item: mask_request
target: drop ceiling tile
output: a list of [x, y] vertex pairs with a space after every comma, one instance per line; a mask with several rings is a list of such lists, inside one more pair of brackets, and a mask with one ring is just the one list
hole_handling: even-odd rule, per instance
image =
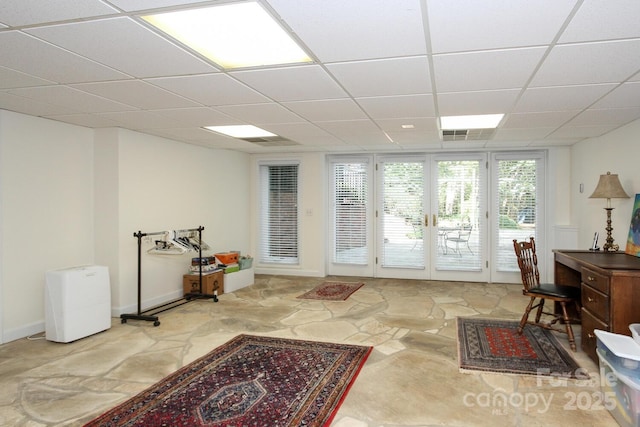
[[492, 139], [499, 141], [520, 141], [524, 140], [529, 141], [535, 139], [542, 139], [557, 129], [558, 125], [553, 127], [519, 128], [497, 129]]
[[612, 108], [635, 107], [640, 106], [640, 82], [629, 82], [621, 85], [596, 102], [593, 106], [595, 108]]
[[70, 109], [57, 105], [53, 105], [48, 103], [10, 94], [6, 92], [0, 92], [0, 109], [27, 114], [37, 117], [60, 114], [69, 114], [78, 111], [74, 109]]
[[140, 80], [127, 80], [123, 81], [117, 81], [71, 85], [73, 88], [105, 98], [137, 107], [143, 109], [161, 109], [199, 106], [199, 104], [155, 86]]
[[439, 145], [441, 141], [438, 129], [431, 129], [429, 130], [422, 130], [402, 131], [398, 132], [394, 131], [387, 131], [387, 135], [391, 138], [394, 143], [405, 145], [413, 145], [413, 146], [425, 144], [432, 144], [436, 143]]
[[317, 122], [316, 125], [333, 135], [340, 137], [348, 137], [361, 134], [369, 134], [367, 135], [378, 134], [382, 131], [370, 120], [348, 120], [346, 121], [339, 121]]
[[232, 125], [243, 124], [243, 122], [229, 116], [211, 108], [207, 107], [198, 107], [196, 108], [164, 109], [160, 110], [153, 110], [152, 112], [178, 122], [184, 127], [191, 126], [200, 128], [205, 126], [224, 125]]
[[273, 103], [265, 103], [263, 104], [251, 104], [227, 106], [223, 106], [215, 107], [220, 111], [242, 121], [256, 125], [264, 124], [287, 123], [304, 122], [304, 119], [288, 110], [279, 104]]
[[598, 137], [618, 127], [619, 126], [612, 126], [601, 125], [597, 126], [564, 126], [549, 135], [550, 140], [556, 138], [560, 139], [569, 138], [567, 139], [584, 138], [589, 138]]
[[615, 126], [625, 124], [640, 118], [640, 107], [631, 107], [629, 108], [601, 109], [589, 109], [583, 112], [567, 123], [567, 126], [586, 126], [609, 125], [613, 125]]
[[147, 79], [146, 81], [152, 84], [163, 88], [176, 94], [187, 98], [208, 106], [213, 106], [242, 104], [265, 103], [271, 101], [267, 98], [254, 90], [225, 74], [219, 73], [202, 75]]
[[99, 113], [98, 115], [107, 119], [119, 122], [127, 128], [140, 131], [151, 129], [157, 129], [178, 128], [182, 125], [176, 120], [172, 120], [162, 115], [147, 111], [132, 111], [128, 112], [115, 112]]
[[427, 54], [421, 9], [419, 0], [369, 0], [365, 1], [317, 0], [292, 1], [287, 0], [269, 0], [269, 3], [319, 59], [325, 62], [329, 62]]
[[0, 89], [16, 88], [21, 87], [27, 87], [49, 85], [55, 83], [51, 81], [43, 79], [4, 67], [0, 67]]
[[[604, 83], [612, 82], [621, 83], [640, 70], [640, 39], [625, 41], [616, 41], [562, 45], [554, 47], [531, 82], [531, 87]], [[613, 62], [616, 66], [612, 67]]]
[[431, 85], [428, 62], [425, 56], [420, 57], [398, 58], [389, 59], [328, 64], [327, 67], [345, 89], [354, 97], [365, 97], [376, 96], [431, 93]]
[[464, 115], [505, 113], [509, 112], [515, 103], [520, 91], [519, 89], [512, 89], [508, 90], [481, 91], [475, 92], [465, 92], [443, 93], [438, 95], [438, 103], [440, 115]]
[[559, 40], [559, 43], [604, 40], [609, 40], [625, 38], [640, 38], [640, 26], [637, 19], [640, 15], [640, 3], [636, 0], [618, 0], [614, 1], [586, 0], [582, 5], [565, 30]]
[[102, 117], [92, 114], [71, 114], [69, 115], [62, 115], [44, 116], [50, 119], [85, 127], [94, 128], [116, 127], [120, 125], [118, 122]]
[[12, 94], [34, 100], [64, 107], [74, 112], [95, 113], [99, 112], [128, 111], [135, 110], [134, 107], [113, 101], [84, 92], [65, 86], [42, 86], [38, 87], [15, 89], [7, 91]]
[[22, 26], [34, 24], [101, 16], [115, 13], [117, 10], [98, 0], [60, 0], [52, 1], [30, 0], [2, 0], [2, 4], [0, 8], [0, 21], [12, 27]]
[[0, 65], [9, 68], [40, 78], [59, 83], [70, 83], [124, 79], [129, 78], [130, 76], [52, 45], [20, 32], [14, 31], [0, 32]]
[[210, 0], [193, 1], [195, 0], [109, 0], [111, 4], [121, 9], [129, 12], [145, 10], [157, 8], [163, 8], [173, 6], [179, 6], [192, 4], [195, 6], [203, 6], [198, 3], [210, 3]]
[[545, 46], [536, 48], [500, 50], [455, 54], [437, 55], [433, 57], [436, 87], [439, 92], [452, 92], [519, 88], [525, 85], [532, 75], [546, 50]]
[[51, 43], [138, 78], [173, 75], [180, 75], [215, 72], [216, 68], [167, 40], [129, 17], [116, 18], [29, 29], [25, 31]]
[[514, 113], [508, 114], [505, 120], [501, 126], [501, 129], [507, 129], [511, 128], [518, 129], [529, 129], [538, 127], [555, 129], [565, 123], [578, 114], [581, 110], [571, 110], [567, 111], [554, 111], [542, 112], [520, 113]]
[[356, 101], [365, 111], [369, 116], [375, 119], [413, 117], [435, 117], [435, 109], [432, 95], [414, 95], [392, 96], [361, 98], [357, 98]]
[[268, 130], [281, 136], [304, 145], [310, 145], [317, 144], [331, 146], [344, 144], [341, 140], [322, 129], [310, 123], [287, 123], [285, 124], [274, 124], [268, 126]]
[[539, 88], [530, 88], [526, 90], [512, 111], [521, 113], [528, 112], [551, 112], [556, 111], [579, 110], [585, 109], [601, 97], [617, 86], [613, 84], [604, 84], [600, 85], [572, 86], [566, 86]]
[[[383, 130], [389, 133], [390, 132], [411, 134], [413, 132], [421, 132], [438, 129], [438, 120], [435, 118], [418, 118], [414, 117], [412, 118], [404, 118], [382, 119], [375, 119], [375, 123]], [[410, 125], [414, 128], [403, 128], [403, 125]]]
[[451, 52], [544, 45], [552, 41], [569, 15], [577, 1], [540, 0], [536, 1], [518, 0], [494, 0], [488, 1], [466, 0], [427, 0], [432, 49], [434, 53]]
[[314, 65], [302, 66], [231, 72], [231, 75], [276, 101], [291, 101], [321, 99], [332, 99], [346, 97], [346, 93], [340, 87], [320, 66]]
[[293, 102], [287, 102], [282, 104], [303, 118], [312, 121], [350, 120], [357, 119], [362, 119], [366, 118], [365, 114], [353, 100], [349, 99], [338, 99], [334, 100], [301, 101]]

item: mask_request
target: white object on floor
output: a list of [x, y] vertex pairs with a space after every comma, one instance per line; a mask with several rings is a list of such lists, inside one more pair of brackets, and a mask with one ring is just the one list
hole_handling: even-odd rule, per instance
[[111, 324], [110, 282], [108, 268], [104, 266], [82, 266], [65, 269], [46, 271], [45, 299], [45, 338], [51, 341], [67, 343], [109, 329]]
[[235, 291], [251, 285], [254, 283], [254, 268], [250, 268], [248, 269], [240, 270], [232, 273], [224, 274], [224, 293]]

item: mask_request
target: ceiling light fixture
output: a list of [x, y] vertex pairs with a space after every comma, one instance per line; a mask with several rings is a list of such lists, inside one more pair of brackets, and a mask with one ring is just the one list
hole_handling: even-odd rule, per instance
[[226, 69], [282, 64], [314, 62], [311, 58], [261, 5], [256, 2], [236, 3], [143, 16], [140, 18]]
[[276, 137], [277, 135], [255, 126], [249, 125], [230, 125], [228, 126], [206, 126], [205, 128], [212, 131], [229, 136], [236, 138], [253, 138]]
[[497, 127], [504, 116], [504, 114], [488, 114], [484, 115], [476, 115], [454, 116], [442, 116], [440, 119], [441, 129], [452, 130], [477, 129], [495, 129]]

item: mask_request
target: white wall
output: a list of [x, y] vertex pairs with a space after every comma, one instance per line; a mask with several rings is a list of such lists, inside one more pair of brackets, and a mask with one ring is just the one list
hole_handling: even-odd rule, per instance
[[0, 145], [1, 154], [0, 175], [1, 221], [0, 232], [2, 249], [1, 253], [2, 321], [2, 343], [43, 330], [45, 270], [55, 269], [92, 263], [94, 258], [93, 215], [93, 135], [92, 130], [1, 110]]
[[[0, 343], [9, 341], [44, 331], [44, 286], [46, 270], [89, 264], [108, 265], [111, 278], [113, 316], [135, 310], [137, 303], [137, 241], [132, 234], [137, 231], [149, 232], [204, 226], [203, 239], [212, 246], [211, 253], [224, 250], [249, 251], [249, 162], [246, 154], [191, 145], [120, 129], [93, 130], [81, 127], [0, 110], [0, 307], [3, 313], [0, 328]], [[182, 296], [182, 274], [187, 271], [193, 253], [175, 257], [148, 255], [145, 250], [151, 246], [147, 244], [143, 249], [143, 308]]]
[[[211, 246], [211, 254], [219, 251], [238, 250], [246, 254], [249, 250], [249, 216], [248, 201], [249, 173], [248, 156], [244, 153], [210, 149], [125, 130], [118, 130], [118, 178], [119, 231], [116, 237], [119, 242], [117, 250], [119, 258], [118, 294], [114, 294], [113, 306], [116, 313], [131, 312], [137, 303], [137, 239], [132, 235], [136, 232], [150, 233], [168, 230], [204, 227], [203, 240]], [[180, 256], [162, 255], [150, 255], [145, 252], [151, 245], [143, 244], [142, 275], [143, 309], [182, 295], [182, 276], [196, 253], [188, 253]]]
[[[630, 199], [612, 199], [612, 224], [613, 228], [612, 235], [616, 243], [624, 250], [628, 234], [634, 197], [636, 193], [640, 193], [640, 177], [638, 157], [638, 146], [640, 139], [640, 119], [636, 121], [606, 135], [581, 142], [572, 147], [572, 169], [571, 178], [572, 220], [579, 228], [579, 243], [582, 248], [587, 249], [591, 246], [594, 232], [598, 231], [600, 235], [599, 244], [602, 248], [606, 238], [606, 210], [606, 199], [589, 199], [598, 182], [600, 174], [604, 174], [608, 171], [619, 175], [620, 181]], [[580, 193], [580, 184], [584, 185], [584, 191]]]

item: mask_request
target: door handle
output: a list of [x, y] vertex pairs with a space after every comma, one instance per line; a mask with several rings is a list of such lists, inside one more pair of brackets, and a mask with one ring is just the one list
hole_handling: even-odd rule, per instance
[[433, 219], [432, 223], [434, 227], [437, 225], [437, 217], [434, 213], [433, 215]]
[[428, 214], [425, 214], [424, 217], [424, 223], [425, 227], [428, 227]]

